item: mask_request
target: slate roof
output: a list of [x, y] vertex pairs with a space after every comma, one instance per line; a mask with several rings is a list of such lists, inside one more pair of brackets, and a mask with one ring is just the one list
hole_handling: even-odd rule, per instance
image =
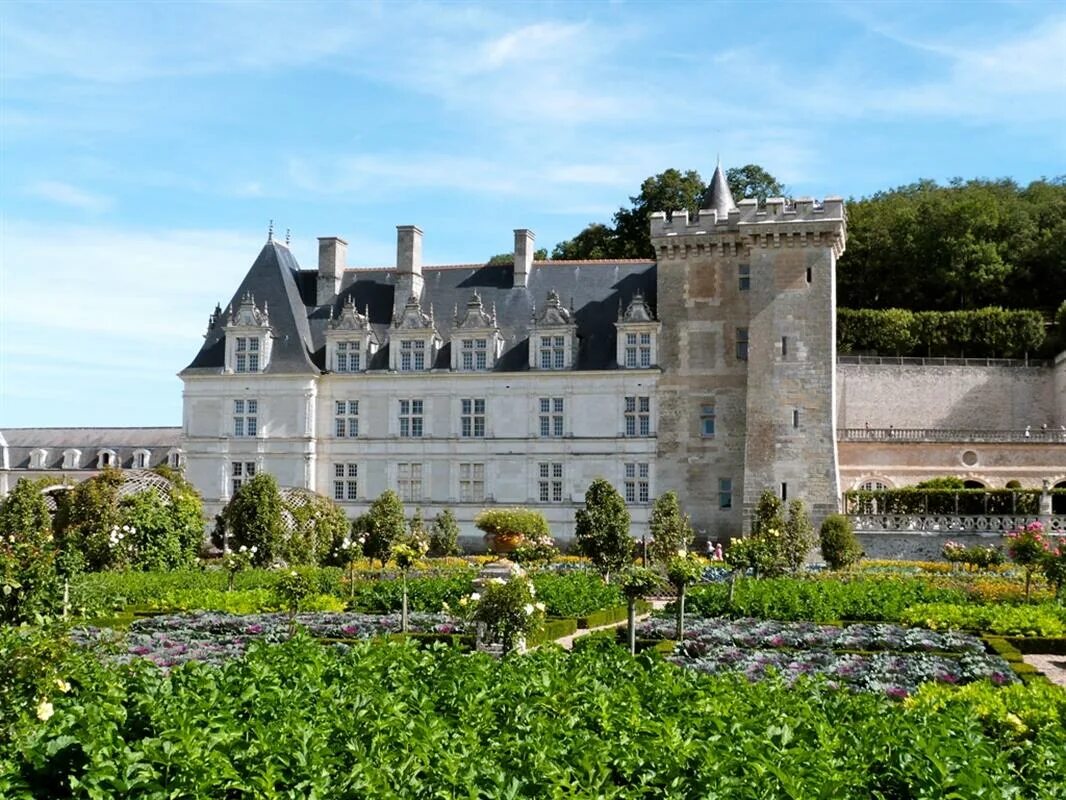
[[44, 469], [62, 469], [64, 450], [75, 449], [81, 451], [80, 469], [97, 469], [98, 450], [107, 449], [115, 452], [119, 467], [133, 467], [134, 451], [145, 448], [150, 451], [149, 467], [166, 465], [168, 452], [172, 449], [179, 447], [182, 431], [180, 427], [116, 428], [76, 428], [14, 428], [0, 429], [0, 449], [7, 453], [6, 467], [10, 469], [29, 469], [30, 452], [41, 447], [48, 451]]
[[[422, 311], [433, 310], [436, 327], [444, 342], [433, 367], [447, 369], [450, 365], [450, 339], [456, 307], [461, 314], [476, 289], [487, 311], [495, 309], [505, 348], [495, 368], [502, 372], [528, 369], [528, 339], [534, 308], [541, 310], [551, 290], [558, 292], [562, 305], [574, 309], [579, 345], [575, 368], [589, 370], [615, 368], [615, 321], [638, 290], [654, 311], [656, 303], [656, 266], [653, 260], [610, 260], [606, 261], [538, 261], [533, 264], [526, 287], [513, 287], [513, 265], [472, 264], [423, 267]], [[268, 302], [270, 322], [277, 337], [266, 373], [301, 373], [325, 371], [325, 330], [331, 315], [338, 316], [350, 297], [360, 312], [369, 307], [369, 320], [383, 346], [368, 364], [368, 369], [388, 369], [388, 334], [391, 326], [397, 275], [394, 268], [348, 269], [343, 275], [340, 293], [329, 304], [315, 306], [316, 271], [301, 269], [289, 250], [281, 243], [268, 241], [232, 298], [230, 308], [236, 307], [245, 292], [252, 292], [259, 307]], [[228, 310], [209, 332], [202, 349], [182, 374], [218, 374], [224, 367], [224, 324], [229, 316]]]

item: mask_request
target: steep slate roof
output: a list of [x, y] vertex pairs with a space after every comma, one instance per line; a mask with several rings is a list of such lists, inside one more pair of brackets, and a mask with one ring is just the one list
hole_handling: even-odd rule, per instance
[[[275, 334], [270, 361], [264, 372], [268, 374], [314, 373], [320, 371], [311, 359], [312, 346], [307, 316], [309, 310], [301, 293], [302, 287], [307, 294], [307, 286], [301, 286], [302, 278], [299, 265], [287, 246], [271, 238], [265, 245], [220, 318], [208, 332], [201, 350], [183, 373], [218, 373], [223, 369], [225, 356], [225, 326], [233, 309], [237, 308], [246, 292], [252, 293], [257, 308], [267, 307], [271, 326]], [[310, 291], [313, 300], [313, 287]]]
[[[445, 342], [433, 367], [447, 369], [450, 365], [450, 339], [456, 307], [461, 314], [476, 289], [487, 311], [495, 310], [505, 349], [495, 368], [501, 371], [524, 370], [528, 363], [528, 339], [534, 307], [542, 309], [551, 290], [557, 291], [563, 306], [574, 308], [579, 344], [576, 369], [606, 369], [615, 368], [615, 321], [638, 290], [654, 310], [656, 299], [656, 268], [653, 260], [612, 260], [608, 261], [538, 261], [533, 264], [526, 287], [513, 287], [513, 266], [477, 264], [423, 267], [422, 309], [427, 312], [432, 306], [436, 328]], [[383, 346], [368, 364], [368, 369], [388, 369], [388, 336], [391, 326], [397, 276], [395, 268], [345, 269], [340, 292], [329, 305], [314, 306], [316, 271], [302, 271], [286, 246], [269, 241], [233, 296], [232, 309], [247, 290], [253, 294], [258, 307], [268, 301], [270, 323], [277, 337], [266, 373], [321, 372], [325, 367], [325, 331], [331, 314], [336, 317], [350, 297], [360, 312], [368, 307], [371, 324]], [[219, 373], [224, 367], [224, 326], [228, 311], [207, 334], [203, 348], [183, 373]]]
[[44, 469], [62, 469], [63, 450], [74, 449], [81, 451], [80, 469], [95, 469], [99, 449], [114, 450], [119, 466], [131, 467], [135, 450], [146, 449], [151, 453], [149, 466], [153, 467], [166, 464], [169, 450], [179, 447], [182, 429], [177, 427], [119, 428], [76, 428], [9, 428], [0, 430], [0, 447], [6, 452], [8, 469], [29, 469], [31, 451], [42, 448], [48, 451]]
[[702, 204], [708, 209], [712, 209], [717, 211], [719, 219], [723, 219], [728, 216], [728, 212], [737, 208], [719, 161], [708, 185], [705, 202]]

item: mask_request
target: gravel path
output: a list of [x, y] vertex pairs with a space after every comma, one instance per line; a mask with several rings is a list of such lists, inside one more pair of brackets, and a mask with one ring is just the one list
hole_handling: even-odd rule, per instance
[[1023, 656], [1024, 662], [1033, 666], [1042, 672], [1051, 682], [1066, 688], [1066, 655], [1027, 654]]
[[[567, 650], [571, 650], [575, 639], [589, 634], [598, 631], [626, 626], [628, 621], [623, 621], [593, 628], [585, 628], [577, 630], [574, 634], [555, 640], [555, 643]], [[636, 615], [636, 620], [638, 623], [648, 618], [650, 614]]]

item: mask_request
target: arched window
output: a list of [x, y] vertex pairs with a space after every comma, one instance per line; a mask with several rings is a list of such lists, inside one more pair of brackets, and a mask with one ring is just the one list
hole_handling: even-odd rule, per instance
[[987, 488], [985, 484], [981, 481], [972, 479], [964, 480], [964, 489], [983, 489]]

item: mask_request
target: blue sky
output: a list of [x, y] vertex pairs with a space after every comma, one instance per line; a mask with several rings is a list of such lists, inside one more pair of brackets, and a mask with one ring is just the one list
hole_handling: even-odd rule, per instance
[[1066, 172], [1066, 8], [1060, 3], [412, 3], [0, 3], [0, 426], [180, 425], [182, 385], [175, 375], [195, 355], [215, 301], [226, 302], [265, 240], [268, 219], [292, 231], [292, 248], [304, 268], [316, 266], [316, 236], [341, 235], [349, 241], [349, 266], [392, 264], [397, 223], [423, 227], [426, 263], [474, 262], [511, 248], [513, 227], [530, 227], [548, 249], [592, 221], [606, 221], [646, 177], [671, 167], [711, 172], [719, 152], [725, 166], [760, 163], [798, 195], [860, 196], [925, 177], [1011, 177], [1021, 182]]

